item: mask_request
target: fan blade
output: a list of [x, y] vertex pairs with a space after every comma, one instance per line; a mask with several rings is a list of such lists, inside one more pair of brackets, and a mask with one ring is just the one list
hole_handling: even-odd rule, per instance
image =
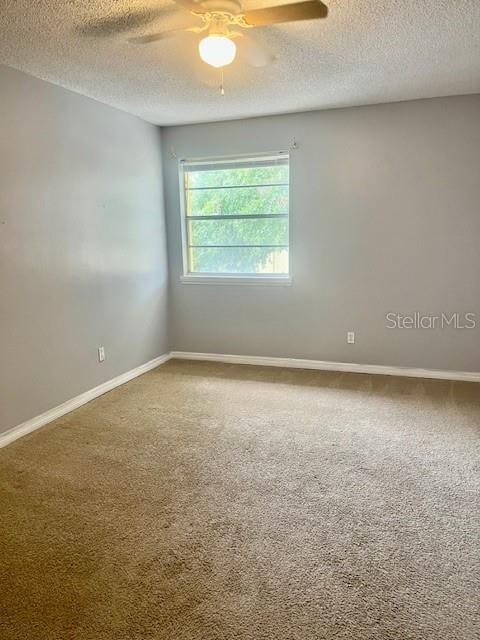
[[147, 44], [172, 37], [176, 37], [188, 33], [185, 29], [174, 29], [176, 30], [171, 30], [150, 34], [143, 36], [129, 38], [129, 42], [133, 44]]
[[256, 67], [263, 67], [269, 65], [275, 60], [275, 56], [269, 51], [258, 43], [255, 39], [243, 32], [242, 36], [236, 40], [237, 48], [239, 57], [241, 58], [251, 66]]
[[248, 24], [255, 27], [274, 24], [322, 18], [326, 18], [328, 14], [328, 8], [319, 0], [306, 0], [308, 1], [264, 8], [245, 12], [245, 19]]
[[163, 9], [153, 9], [149, 10], [131, 11], [127, 13], [113, 17], [105, 18], [89, 22], [78, 27], [76, 32], [88, 37], [108, 37], [116, 34], [143, 26], [159, 17], [167, 15], [170, 13]]
[[191, 12], [200, 13], [205, 13], [208, 11], [202, 7], [202, 2], [195, 2], [195, 0], [175, 0], [173, 1], [183, 8]]

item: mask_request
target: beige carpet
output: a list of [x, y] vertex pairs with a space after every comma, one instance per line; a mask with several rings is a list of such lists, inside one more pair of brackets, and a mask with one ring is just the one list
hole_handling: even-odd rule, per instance
[[0, 639], [5, 640], [331, 640], [473, 640], [480, 637], [479, 486], [480, 386], [471, 384], [172, 361], [0, 451]]

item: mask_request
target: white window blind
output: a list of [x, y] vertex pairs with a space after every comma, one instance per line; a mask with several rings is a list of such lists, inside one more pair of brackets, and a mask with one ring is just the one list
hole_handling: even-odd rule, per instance
[[264, 155], [251, 158], [231, 158], [184, 161], [180, 164], [181, 197], [183, 202], [183, 231], [184, 271], [186, 275], [223, 276], [241, 275], [250, 277], [275, 276], [288, 276], [289, 270], [289, 157], [287, 153], [273, 155]]

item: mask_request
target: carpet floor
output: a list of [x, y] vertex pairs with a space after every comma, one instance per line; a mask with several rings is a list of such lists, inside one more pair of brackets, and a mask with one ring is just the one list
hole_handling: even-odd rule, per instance
[[171, 361], [90, 403], [0, 451], [0, 639], [11, 640], [473, 640], [480, 637], [479, 482], [480, 386], [474, 384], [193, 362]]

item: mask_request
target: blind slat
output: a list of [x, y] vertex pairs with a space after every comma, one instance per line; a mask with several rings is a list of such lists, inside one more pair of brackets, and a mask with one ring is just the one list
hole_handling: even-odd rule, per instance
[[215, 249], [219, 248], [224, 249], [249, 248], [265, 248], [286, 249], [290, 246], [286, 244], [266, 244], [262, 245], [258, 244], [247, 244], [225, 245], [212, 245], [214, 244], [206, 245], [195, 245], [189, 244], [187, 248], [204, 248]]
[[184, 171], [188, 172], [211, 171], [218, 171], [236, 169], [240, 169], [261, 168], [283, 166], [288, 166], [289, 162], [288, 156], [282, 156], [277, 158], [259, 159], [252, 159], [225, 161], [207, 161], [203, 162], [185, 161], [181, 164], [183, 164]]
[[288, 218], [288, 213], [282, 213], [278, 214], [238, 214], [198, 215], [185, 215], [186, 220], [209, 220], [213, 221], [222, 220], [248, 220], [280, 218]]
[[197, 191], [229, 189], [237, 189], [258, 188], [281, 187], [289, 187], [289, 183], [260, 183], [256, 184], [251, 184], [243, 185], [245, 184], [231, 185], [213, 186], [191, 187], [185, 187], [185, 191]]

